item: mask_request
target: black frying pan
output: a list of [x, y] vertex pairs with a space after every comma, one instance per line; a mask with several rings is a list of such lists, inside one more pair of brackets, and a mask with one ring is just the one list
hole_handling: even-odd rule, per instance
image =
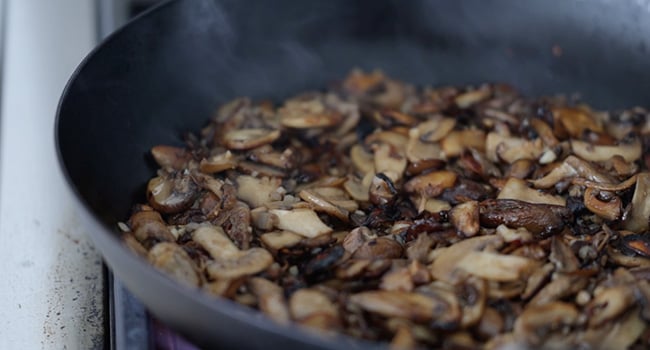
[[505, 80], [531, 95], [578, 92], [588, 103], [605, 109], [650, 104], [650, 2], [639, 0], [465, 1], [293, 1], [187, 0], [171, 1], [138, 18], [110, 37], [85, 59], [71, 79], [61, 99], [56, 128], [59, 160], [80, 203], [79, 210], [87, 225], [87, 231], [112, 271], [156, 316], [200, 345], [228, 348], [312, 348], [337, 349], [368, 345], [344, 339], [323, 339], [273, 324], [246, 308], [227, 301], [215, 299], [178, 285], [123, 248], [117, 236], [116, 222], [127, 218], [131, 204], [144, 201], [144, 184], [155, 172], [147, 153], [154, 144], [180, 144], [180, 133], [199, 129], [219, 104], [237, 96], [283, 98], [306, 89], [317, 89], [346, 74], [352, 67], [379, 68], [397, 78], [421, 84], [458, 84]]

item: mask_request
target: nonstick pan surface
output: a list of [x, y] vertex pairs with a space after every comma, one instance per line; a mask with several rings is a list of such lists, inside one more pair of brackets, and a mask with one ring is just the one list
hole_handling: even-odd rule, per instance
[[116, 223], [127, 218], [131, 204], [144, 200], [144, 184], [156, 172], [147, 151], [156, 144], [181, 144], [181, 133], [200, 129], [218, 105], [238, 96], [281, 99], [304, 90], [319, 89], [349, 72], [352, 68], [379, 69], [396, 78], [421, 85], [462, 84], [500, 81], [510, 83], [529, 95], [579, 93], [583, 100], [599, 108], [618, 108], [650, 104], [650, 2], [625, 0], [482, 1], [478, 0], [437, 1], [367, 1], [353, 0], [301, 1], [171, 0], [131, 22], [97, 47], [81, 64], [64, 91], [59, 107], [56, 130], [60, 164], [79, 201], [79, 209], [89, 235], [112, 271], [157, 317], [201, 346], [216, 348], [307, 348], [336, 349], [372, 346], [344, 338], [323, 339], [292, 328], [282, 328], [240, 305], [207, 296], [176, 284], [127, 250], [119, 241]]

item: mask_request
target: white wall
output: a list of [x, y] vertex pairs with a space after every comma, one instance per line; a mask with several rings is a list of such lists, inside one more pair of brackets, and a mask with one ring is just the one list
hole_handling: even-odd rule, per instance
[[103, 339], [102, 281], [100, 257], [92, 247], [79, 226], [71, 201], [71, 194], [64, 184], [55, 156], [53, 127], [56, 107], [64, 85], [76, 66], [94, 45], [95, 35], [95, 13], [93, 0], [8, 0], [6, 11], [5, 53], [3, 70], [0, 135], [0, 349], [82, 349], [101, 348]]

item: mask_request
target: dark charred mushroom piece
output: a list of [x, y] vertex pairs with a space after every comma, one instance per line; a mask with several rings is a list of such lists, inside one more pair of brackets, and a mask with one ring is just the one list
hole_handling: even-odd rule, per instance
[[525, 228], [532, 233], [544, 238], [561, 232], [564, 228], [566, 223], [572, 219], [572, 213], [568, 208], [556, 205], [540, 204], [535, 204], [516, 200], [504, 199], [491, 199], [480, 202], [479, 211], [481, 224], [487, 227], [495, 228], [502, 224], [513, 228], [521, 227]]

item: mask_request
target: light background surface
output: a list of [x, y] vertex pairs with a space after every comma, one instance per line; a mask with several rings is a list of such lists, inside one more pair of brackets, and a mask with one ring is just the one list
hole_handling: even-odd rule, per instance
[[95, 23], [94, 0], [6, 0], [4, 22], [5, 27], [0, 136], [0, 349], [91, 349], [103, 347], [103, 287], [101, 259], [88, 240], [78, 222], [70, 192], [66, 187], [57, 163], [54, 142], [54, 120], [57, 103], [65, 84], [75, 68], [95, 44]]

